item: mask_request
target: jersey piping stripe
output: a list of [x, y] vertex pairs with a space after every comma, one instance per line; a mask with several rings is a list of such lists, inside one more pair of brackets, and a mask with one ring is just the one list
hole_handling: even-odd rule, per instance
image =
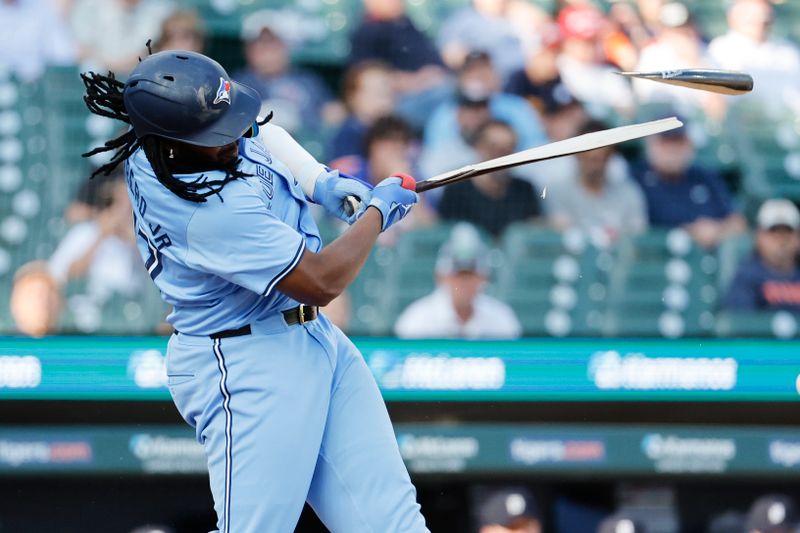
[[301, 244], [291, 262], [268, 284], [266, 289], [262, 294], [262, 296], [266, 296], [274, 289], [275, 285], [289, 273], [299, 262], [302, 256], [306, 246], [305, 240], [301, 238]]
[[160, 253], [156, 247], [152, 244], [150, 240], [140, 227], [138, 228], [138, 233], [145, 241], [150, 251], [150, 256], [145, 265], [150, 276], [154, 278], [156, 276], [161, 272]]
[[225, 365], [224, 356], [222, 352], [220, 339], [215, 339], [214, 344], [214, 349], [221, 375], [219, 385], [221, 393], [223, 397], [223, 409], [225, 413], [225, 483], [223, 503], [223, 521], [221, 533], [230, 533], [230, 511], [232, 475], [232, 413], [230, 409], [230, 401], [231, 397], [227, 387], [227, 370]]

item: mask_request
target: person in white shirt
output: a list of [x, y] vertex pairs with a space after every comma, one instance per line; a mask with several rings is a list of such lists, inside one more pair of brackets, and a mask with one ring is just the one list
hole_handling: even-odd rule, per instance
[[506, 304], [481, 292], [488, 279], [489, 269], [487, 259], [488, 251], [475, 228], [467, 223], [460, 223], [455, 226], [449, 239], [440, 250], [436, 266], [437, 288], [430, 294], [410, 304], [399, 317], [395, 325], [395, 334], [401, 338], [456, 338], [479, 339], [514, 339], [521, 335], [521, 326], [512, 309]]
[[6, 70], [25, 81], [32, 81], [38, 78], [48, 65], [72, 65], [77, 59], [77, 50], [65, 23], [55, 3], [51, 0], [0, 0], [0, 66], [0, 78]]
[[770, 104], [779, 103], [791, 105], [800, 95], [800, 49], [789, 41], [770, 36], [769, 32], [774, 16], [771, 4], [766, 0], [738, 0], [729, 8], [728, 15], [729, 32], [712, 40], [709, 46], [709, 54], [721, 68], [748, 72], [756, 81], [752, 96]]

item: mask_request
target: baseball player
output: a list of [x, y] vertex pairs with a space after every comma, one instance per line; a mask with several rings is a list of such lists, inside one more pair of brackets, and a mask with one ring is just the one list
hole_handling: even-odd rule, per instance
[[[332, 532], [427, 532], [380, 393], [358, 349], [317, 308], [339, 295], [357, 275], [379, 234], [403, 218], [417, 200], [411, 177], [389, 177], [372, 189], [322, 167], [283, 130], [256, 119], [261, 103], [254, 90], [232, 81], [220, 64], [200, 54], [170, 50], [144, 58], [123, 85], [112, 75], [85, 74], [86, 102], [92, 112], [131, 124], [130, 131], [85, 155], [114, 150], [113, 158], [97, 172], [109, 172], [123, 160], [140, 252], [147, 270], [173, 311], [168, 318], [175, 329], [167, 348], [168, 385], [175, 404], [205, 449], [220, 533], [293, 532], [306, 500]], [[324, 249], [307, 202], [312, 201], [353, 226]], [[345, 208], [347, 195], [362, 200], [353, 214]]]

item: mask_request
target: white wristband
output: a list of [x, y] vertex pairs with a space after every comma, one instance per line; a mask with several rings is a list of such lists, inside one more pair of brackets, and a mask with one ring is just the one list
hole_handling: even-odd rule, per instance
[[315, 185], [320, 175], [327, 172], [325, 166], [320, 163], [309, 153], [285, 130], [278, 126], [269, 123], [260, 127], [260, 132], [258, 138], [275, 157], [288, 167], [301, 186], [308, 199], [312, 198]]

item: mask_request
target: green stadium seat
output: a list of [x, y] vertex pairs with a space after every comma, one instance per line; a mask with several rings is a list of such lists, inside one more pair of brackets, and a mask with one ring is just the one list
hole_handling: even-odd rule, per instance
[[717, 250], [717, 256], [719, 263], [718, 286], [721, 293], [724, 293], [737, 272], [740, 264], [745, 257], [752, 253], [753, 249], [753, 237], [748, 234], [727, 239], [721, 242]]
[[798, 316], [785, 312], [744, 312], [722, 311], [717, 314], [715, 333], [721, 337], [773, 337], [789, 339], [797, 337], [798, 331]]
[[502, 246], [506, 259], [505, 267], [499, 271], [496, 294], [513, 308], [521, 322], [526, 335], [548, 336], [579, 335], [595, 335], [602, 320], [604, 299], [607, 291], [609, 269], [613, 261], [608, 253], [600, 252], [590, 245], [585, 237], [580, 232], [557, 233], [547, 229], [522, 223], [509, 226], [502, 236]]
[[714, 325], [713, 313], [718, 297], [717, 281], [718, 261], [713, 255], [695, 246], [688, 234], [680, 230], [652, 230], [641, 236], [623, 239], [619, 244], [618, 261], [609, 285], [608, 308], [603, 327], [603, 334], [607, 336], [662, 336], [672, 337], [709, 335]]
[[351, 302], [351, 317], [348, 333], [355, 335], [376, 335], [380, 336], [389, 335], [394, 322], [394, 316], [387, 312], [387, 306], [386, 301], [393, 296], [389, 286], [387, 271], [394, 258], [394, 253], [391, 249], [376, 247], [370, 255], [360, 273], [348, 289]]

